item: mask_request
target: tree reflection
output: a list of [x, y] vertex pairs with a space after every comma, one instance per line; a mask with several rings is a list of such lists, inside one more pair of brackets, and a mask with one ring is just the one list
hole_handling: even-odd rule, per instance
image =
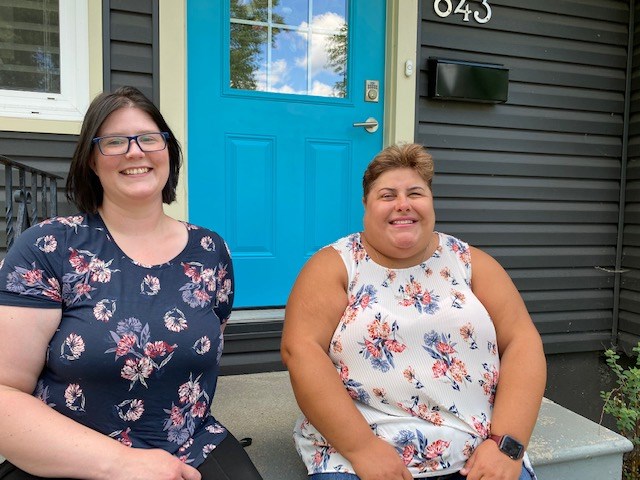
[[348, 26], [345, 22], [340, 28], [339, 32], [331, 36], [326, 46], [327, 56], [327, 62], [326, 66], [334, 71], [340, 79], [334, 85], [334, 90], [337, 97], [346, 97], [347, 69], [348, 35]]
[[[238, 23], [232, 22], [230, 26], [230, 84], [231, 88], [247, 90], [257, 90], [256, 74], [260, 69], [260, 62], [262, 58], [263, 47], [269, 41], [267, 28], [263, 26]], [[254, 0], [249, 2], [241, 0], [231, 0], [231, 18], [264, 22], [268, 22], [269, 0]], [[284, 18], [272, 12], [272, 23], [282, 23]], [[279, 30], [273, 29], [271, 41], [273, 46]], [[271, 0], [273, 10], [281, 0]]]

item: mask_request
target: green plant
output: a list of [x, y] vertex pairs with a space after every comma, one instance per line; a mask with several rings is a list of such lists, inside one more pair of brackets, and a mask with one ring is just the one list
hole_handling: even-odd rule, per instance
[[617, 386], [608, 392], [601, 391], [601, 396], [604, 401], [603, 412], [612, 415], [616, 420], [616, 424], [620, 433], [631, 441], [634, 447], [632, 451], [625, 454], [623, 466], [623, 480], [640, 480], [640, 343], [632, 349], [636, 355], [636, 363], [625, 368], [619, 364], [620, 356], [612, 348], [605, 351], [606, 362], [616, 377]]

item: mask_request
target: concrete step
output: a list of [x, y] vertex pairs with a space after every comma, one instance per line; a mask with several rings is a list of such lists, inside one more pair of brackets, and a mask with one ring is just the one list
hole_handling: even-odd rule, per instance
[[624, 453], [632, 450], [633, 446], [628, 439], [547, 399], [543, 399], [541, 408], [528, 450], [529, 455], [539, 480], [569, 480], [573, 479], [590, 480], [620, 480], [622, 475], [622, 457]]
[[[293, 423], [300, 413], [291, 389], [287, 372], [264, 373], [226, 376], [220, 377], [213, 408], [214, 414], [237, 438], [253, 437], [253, 444], [246, 450], [266, 480], [303, 480], [307, 478], [306, 470], [295, 450], [292, 437]], [[549, 400], [544, 399], [528, 452], [539, 480], [621, 480], [622, 454], [632, 449], [631, 442], [618, 434], [587, 419]]]
[[253, 442], [246, 450], [265, 480], [305, 480], [307, 476], [306, 469], [296, 451], [292, 436], [294, 424], [300, 413], [291, 388], [287, 371], [251, 374], [220, 376], [212, 409], [215, 417], [232, 432], [236, 438], [251, 437]]

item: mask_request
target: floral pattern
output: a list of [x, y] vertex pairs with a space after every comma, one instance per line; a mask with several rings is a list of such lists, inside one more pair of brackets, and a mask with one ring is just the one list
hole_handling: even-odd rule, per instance
[[438, 406], [429, 407], [427, 403], [421, 403], [419, 397], [416, 395], [412, 397], [410, 402], [398, 402], [398, 406], [411, 415], [420, 418], [438, 426], [443, 425], [443, 419]]
[[[32, 394], [46, 405], [131, 447], [162, 448], [195, 467], [226, 437], [226, 430], [210, 413], [223, 342], [221, 326], [229, 318], [233, 300], [233, 275], [229, 251], [223, 240], [212, 231], [184, 223], [189, 235], [188, 245], [175, 260], [156, 266], [145, 266], [126, 256], [113, 241], [99, 215], [77, 215], [49, 219], [22, 232], [0, 265], [0, 301], [28, 306], [60, 306], [62, 319], [50, 343], [45, 365]], [[164, 437], [156, 435], [164, 427]]]
[[374, 369], [378, 369], [385, 372], [391, 367], [395, 367], [393, 360], [393, 353], [401, 353], [405, 350], [406, 345], [398, 341], [397, 336], [398, 328], [398, 323], [394, 321], [391, 327], [386, 321], [382, 321], [380, 313], [377, 313], [374, 321], [367, 325], [369, 339], [364, 337], [364, 341], [359, 343], [362, 347], [360, 352], [365, 358], [370, 360]]
[[439, 439], [429, 443], [427, 439], [419, 429], [414, 432], [408, 430], [402, 430], [392, 439], [406, 466], [413, 465], [419, 473], [443, 470], [450, 468], [450, 463], [445, 459], [451, 442]]
[[340, 362], [340, 377], [348, 393], [352, 399], [360, 401], [361, 403], [368, 404], [370, 400], [370, 396], [368, 392], [362, 387], [362, 383], [360, 383], [350, 378], [349, 377], [349, 370], [347, 366], [342, 362]]
[[357, 292], [349, 297], [349, 303], [342, 317], [342, 329], [343, 329], [358, 316], [358, 312], [372, 307], [377, 301], [376, 295], [377, 291], [373, 285], [369, 284], [367, 285], [362, 285]]
[[79, 359], [82, 354], [85, 350], [85, 346], [84, 341], [81, 336], [71, 333], [64, 341], [61, 346], [61, 352], [60, 354], [61, 358], [72, 361]]
[[466, 364], [456, 354], [455, 343], [451, 341], [451, 334], [439, 333], [432, 331], [424, 335], [424, 343], [423, 347], [435, 361], [432, 367], [432, 374], [433, 378], [444, 378], [450, 381], [455, 390], [460, 390], [460, 385], [464, 382], [471, 382], [471, 377], [468, 373]]
[[206, 336], [202, 336], [204, 337], [199, 338], [194, 344], [192, 348], [200, 355], [204, 355], [205, 354], [209, 351], [211, 347], [211, 343], [210, 339]]
[[144, 412], [144, 401], [141, 399], [127, 399], [120, 403], [116, 407], [118, 415], [121, 419], [126, 421], [131, 422], [139, 420]]
[[141, 294], [146, 295], [152, 296], [153, 295], [157, 295], [160, 291], [160, 282], [158, 278], [154, 276], [150, 275], [146, 275], [143, 280], [141, 284], [140, 289]]
[[96, 319], [103, 322], [108, 322], [112, 318], [115, 313], [116, 309], [116, 304], [115, 300], [103, 299], [96, 303], [96, 305], [93, 309], [93, 313]]
[[[495, 331], [488, 313], [471, 290], [471, 256], [468, 244], [447, 235], [439, 234], [439, 245], [430, 258], [411, 268], [391, 269], [379, 265], [367, 253], [357, 233], [336, 241], [332, 246], [340, 254], [348, 272], [346, 308], [329, 344], [329, 354], [346, 391], [367, 420], [373, 432], [393, 446], [414, 476], [424, 477], [433, 472], [442, 475], [460, 470], [475, 448], [488, 434], [499, 369], [499, 361]], [[294, 440], [309, 473], [326, 472], [354, 472], [348, 460], [336, 451], [305, 417], [300, 417], [294, 431]]]
[[122, 357], [126, 358], [121, 370], [121, 377], [130, 381], [129, 390], [133, 389], [137, 381], [148, 388], [147, 380], [154, 371], [158, 372], [170, 361], [177, 346], [176, 344], [170, 345], [165, 341], [152, 341], [149, 324], [144, 325], [137, 319], [132, 317], [118, 323], [116, 331], [109, 332], [115, 346], [106, 350], [105, 353], [115, 353], [115, 360], [118, 361]]
[[346, 245], [347, 250], [349, 251], [354, 262], [356, 266], [362, 261], [369, 258], [365, 249], [361, 242], [358, 234], [352, 234], [347, 238]]
[[65, 402], [66, 407], [74, 411], [79, 411], [84, 412], [85, 402], [85, 396], [81, 387], [77, 384], [69, 384], [65, 390], [64, 394]]
[[49, 387], [44, 385], [43, 380], [38, 380], [33, 396], [40, 399], [43, 403], [52, 408], [56, 407], [56, 404], [50, 402], [50, 396]]
[[209, 306], [213, 300], [216, 307], [220, 302], [226, 303], [231, 292], [231, 281], [227, 278], [227, 265], [220, 264], [215, 268], [206, 268], [198, 262], [190, 262], [186, 263], [182, 263], [184, 274], [191, 280], [181, 287], [183, 301], [193, 308]]
[[493, 406], [495, 399], [495, 395], [497, 388], [498, 383], [499, 373], [495, 365], [490, 365], [485, 363], [482, 368], [486, 371], [482, 375], [482, 377], [478, 381], [482, 387], [485, 394], [489, 399], [489, 403]]
[[52, 235], [44, 235], [46, 236], [40, 237], [36, 240], [35, 245], [42, 251], [46, 253], [50, 253], [56, 250], [57, 246], [57, 242], [56, 238]]
[[188, 328], [187, 320], [185, 315], [179, 308], [174, 308], [164, 314], [163, 318], [165, 327], [170, 331], [175, 332], [180, 332]]
[[478, 347], [477, 343], [474, 337], [475, 335], [475, 330], [472, 324], [469, 322], [460, 327], [460, 334], [464, 341], [468, 343], [470, 349], [477, 349]]
[[88, 250], [80, 250], [70, 247], [69, 262], [73, 268], [73, 272], [67, 273], [63, 276], [63, 286], [62, 293], [64, 301], [67, 305], [71, 305], [84, 297], [91, 299], [91, 293], [96, 288], [91, 284], [100, 283], [109, 283], [111, 280], [111, 274], [120, 270], [112, 270], [109, 268], [114, 259], [106, 261], [102, 260]]
[[[178, 396], [177, 406], [174, 402], [169, 409], [163, 409], [167, 416], [164, 422], [163, 430], [167, 432], [167, 440], [178, 445], [182, 445], [192, 442], [192, 437], [199, 419], [203, 418], [207, 415], [210, 404], [210, 400], [206, 390], [202, 388], [200, 382], [201, 374], [194, 379], [191, 373], [188, 381], [180, 385], [177, 392]], [[190, 458], [190, 454], [183, 454], [180, 458], [187, 463], [192, 463], [193, 459]], [[210, 447], [205, 446], [208, 451]]]
[[6, 291], [26, 295], [43, 296], [54, 301], [58, 302], [62, 300], [59, 281], [55, 278], [45, 278], [43, 270], [36, 267], [35, 262], [33, 262], [30, 268], [16, 266], [13, 271], [7, 275], [6, 286]]
[[419, 313], [435, 314], [440, 308], [438, 302], [440, 298], [432, 291], [424, 290], [421, 284], [415, 280], [414, 275], [409, 275], [409, 282], [399, 288], [402, 298], [400, 302], [401, 306], [413, 306], [417, 309]]

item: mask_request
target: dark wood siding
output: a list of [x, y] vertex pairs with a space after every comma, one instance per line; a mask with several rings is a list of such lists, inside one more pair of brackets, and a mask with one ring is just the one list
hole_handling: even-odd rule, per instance
[[[547, 353], [598, 350], [611, 342], [614, 276], [597, 267], [610, 268], [615, 264], [622, 150], [629, 9], [626, 2], [610, 0], [557, 1], [491, 0], [492, 18], [488, 23], [464, 22], [459, 14], [440, 19], [433, 10], [433, 2], [421, 2], [418, 93], [416, 140], [430, 148], [436, 163], [434, 186], [439, 229], [458, 236], [495, 256], [511, 275], [520, 290], [544, 340]], [[509, 95], [506, 104], [485, 104], [427, 99], [427, 61], [429, 57], [502, 64], [509, 68]]]
[[626, 170], [625, 213], [625, 220], [622, 257], [622, 268], [627, 271], [622, 274], [619, 311], [619, 342], [628, 351], [640, 341], [640, 2], [636, 2], [634, 16], [633, 59], [632, 63], [631, 86], [628, 144], [628, 165]]
[[105, 71], [104, 87], [106, 91], [112, 91], [123, 85], [135, 86], [158, 105], [159, 101], [159, 59], [158, 0], [104, 0], [103, 5], [103, 23]]

